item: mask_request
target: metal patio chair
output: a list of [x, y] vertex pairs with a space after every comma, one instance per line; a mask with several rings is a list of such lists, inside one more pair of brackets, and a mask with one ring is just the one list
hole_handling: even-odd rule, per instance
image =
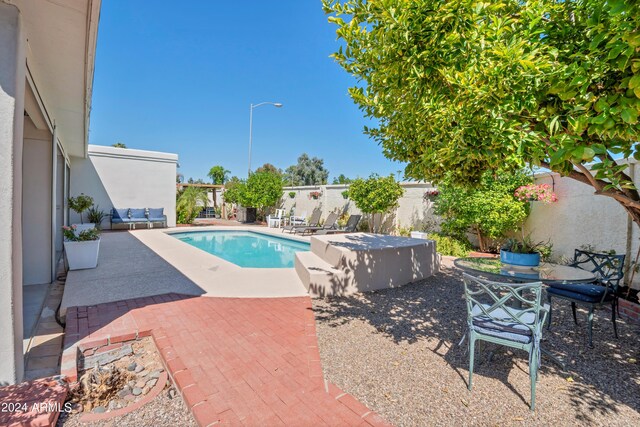
[[547, 329], [551, 327], [552, 303], [552, 297], [564, 299], [571, 302], [572, 312], [575, 324], [577, 324], [576, 305], [580, 304], [588, 307], [588, 326], [589, 346], [593, 348], [592, 337], [593, 313], [595, 308], [604, 306], [606, 304], [611, 304], [612, 314], [611, 314], [615, 337], [618, 339], [616, 319], [616, 314], [618, 307], [618, 289], [624, 274], [623, 269], [626, 255], [620, 255], [597, 253], [576, 249], [573, 262], [571, 266], [590, 271], [596, 275], [596, 282], [580, 284], [551, 284], [547, 291], [547, 297], [551, 307]]
[[491, 281], [463, 273], [463, 277], [468, 317], [469, 358], [469, 374], [468, 389], [472, 389], [475, 344], [477, 340], [481, 340], [493, 343], [527, 351], [529, 355], [529, 370], [531, 385], [531, 393], [530, 410], [535, 410], [535, 394], [538, 371], [540, 360], [540, 343], [543, 327], [548, 311], [548, 305], [541, 306], [542, 282], [528, 283], [507, 283]]

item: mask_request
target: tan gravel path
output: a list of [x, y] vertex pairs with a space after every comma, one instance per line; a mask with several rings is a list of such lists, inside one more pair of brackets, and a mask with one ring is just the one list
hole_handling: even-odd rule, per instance
[[[640, 426], [640, 327], [619, 321], [620, 340], [614, 339], [609, 310], [598, 311], [594, 323], [594, 349], [587, 348], [586, 311], [579, 312], [579, 326], [574, 325], [569, 305], [554, 300], [554, 321], [551, 332], [546, 332], [544, 346], [570, 362], [566, 373], [544, 357], [537, 388], [536, 413], [528, 411], [530, 398], [527, 353], [487, 344], [477, 356], [473, 392], [467, 391], [468, 356], [463, 348], [457, 346], [466, 326], [466, 310], [462, 296], [463, 290], [460, 273], [445, 262], [442, 272], [433, 277], [406, 287], [329, 300], [314, 300], [320, 350], [325, 377], [398, 426], [463, 425], [545, 425], [562, 426], [585, 425]], [[492, 361], [487, 360], [490, 350], [495, 352]]]

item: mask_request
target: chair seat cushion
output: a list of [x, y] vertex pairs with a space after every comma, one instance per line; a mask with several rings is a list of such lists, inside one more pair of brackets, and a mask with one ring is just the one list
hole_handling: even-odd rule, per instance
[[148, 220], [154, 222], [166, 221], [164, 216], [162, 217], [149, 217]]
[[[593, 284], [587, 284], [571, 285], [566, 284], [560, 286], [554, 285], [547, 289], [547, 293], [554, 296], [564, 297], [588, 303], [596, 303], [602, 301], [607, 290], [604, 286]], [[604, 300], [609, 300], [614, 296], [610, 291], [606, 296]]]
[[[477, 304], [472, 310], [474, 330], [478, 333], [517, 342], [527, 344], [531, 342], [532, 336], [531, 330], [526, 326], [515, 321], [504, 309], [500, 308], [494, 310], [490, 312], [492, 317], [485, 315]], [[529, 325], [533, 325], [535, 321], [535, 314], [531, 312], [527, 312], [518, 318], [524, 323]], [[522, 311], [511, 307], [510, 310], [516, 317]], [[487, 310], [491, 307], [487, 304], [481, 304]], [[542, 318], [538, 320], [541, 322]]]

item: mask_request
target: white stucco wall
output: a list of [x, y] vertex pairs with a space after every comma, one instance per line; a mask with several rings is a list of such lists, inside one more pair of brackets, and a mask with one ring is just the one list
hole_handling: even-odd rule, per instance
[[[316, 207], [321, 207], [325, 219], [328, 213], [338, 209], [349, 214], [360, 213], [353, 201], [342, 196], [342, 192], [348, 189], [348, 185], [325, 185], [321, 186], [311, 186], [285, 187], [282, 201], [283, 207], [288, 211], [293, 208], [297, 216], [306, 211], [308, 217]], [[437, 217], [433, 215], [431, 203], [423, 201], [423, 197], [426, 190], [434, 187], [428, 183], [415, 183], [405, 182], [401, 184], [405, 191], [404, 195], [400, 198], [398, 207], [388, 215], [386, 221], [390, 226], [409, 228], [420, 230], [425, 221], [437, 221]], [[309, 198], [309, 193], [316, 191], [323, 193], [318, 200]], [[291, 191], [297, 193], [293, 199], [288, 195]]]
[[52, 260], [51, 253], [52, 245], [51, 224], [52, 154], [52, 136], [50, 132], [37, 130], [29, 118], [25, 118], [25, 126], [23, 156], [24, 175], [23, 180], [23, 209], [22, 213], [23, 231], [23, 283], [27, 285], [36, 284], [48, 284], [51, 280], [51, 266]]
[[[550, 240], [553, 244], [553, 256], [557, 259], [563, 256], [571, 258], [575, 249], [583, 245], [590, 245], [598, 251], [614, 250], [618, 253], [627, 255], [628, 261], [632, 261], [638, 250], [639, 238], [638, 226], [630, 222], [628, 216], [620, 204], [611, 198], [594, 194], [594, 188], [569, 178], [561, 177], [556, 174], [541, 174], [536, 177], [536, 183], [552, 184], [555, 180], [555, 192], [559, 200], [552, 204], [533, 202], [531, 214], [525, 225], [525, 232], [532, 232], [532, 238], [539, 241]], [[630, 167], [637, 168], [634, 161]], [[640, 180], [636, 179], [636, 185], [640, 185]]]
[[22, 300], [22, 155], [23, 140], [26, 58], [25, 52], [26, 36], [23, 31], [20, 13], [15, 6], [0, 2], [0, 221], [0, 386], [21, 381], [24, 367], [22, 348], [23, 331]]
[[[87, 159], [71, 158], [70, 196], [73, 197], [83, 193], [94, 198], [94, 204], [99, 205], [100, 209], [109, 213], [111, 208], [164, 208], [168, 226], [174, 228], [176, 221], [175, 209], [176, 201], [176, 188], [175, 183], [178, 158], [177, 154], [110, 147], [105, 146], [89, 145]], [[79, 223], [80, 219], [76, 212], [70, 211], [70, 223]], [[105, 229], [110, 227], [109, 219], [107, 217], [102, 224]]]

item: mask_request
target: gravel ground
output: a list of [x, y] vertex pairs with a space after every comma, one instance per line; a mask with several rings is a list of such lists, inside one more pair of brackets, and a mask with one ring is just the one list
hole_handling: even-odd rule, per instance
[[[168, 392], [169, 388], [165, 388], [162, 393], [150, 402], [139, 409], [123, 416], [100, 422], [92, 423], [89, 425], [99, 427], [141, 427], [145, 426], [162, 427], [194, 427], [198, 426], [179, 395], [169, 399]], [[80, 423], [80, 414], [74, 414], [62, 413], [57, 424], [58, 427], [86, 427], [90, 424]]]
[[[325, 377], [354, 396], [397, 426], [455, 425], [588, 425], [639, 426], [640, 419], [640, 327], [618, 321], [619, 340], [614, 338], [609, 309], [598, 311], [594, 321], [594, 350], [587, 347], [586, 311], [579, 312], [579, 326], [574, 325], [569, 304], [555, 299], [552, 329], [544, 332], [543, 346], [569, 363], [566, 372], [543, 356], [536, 393], [536, 412], [529, 411], [530, 393], [527, 357], [525, 352], [485, 343], [476, 354], [473, 391], [467, 391], [468, 365], [467, 342], [461, 347], [457, 346], [466, 328], [466, 311], [461, 274], [445, 260], [441, 272], [433, 277], [408, 286], [349, 297], [313, 300], [320, 350]], [[490, 361], [488, 356], [492, 350], [494, 354]]]

